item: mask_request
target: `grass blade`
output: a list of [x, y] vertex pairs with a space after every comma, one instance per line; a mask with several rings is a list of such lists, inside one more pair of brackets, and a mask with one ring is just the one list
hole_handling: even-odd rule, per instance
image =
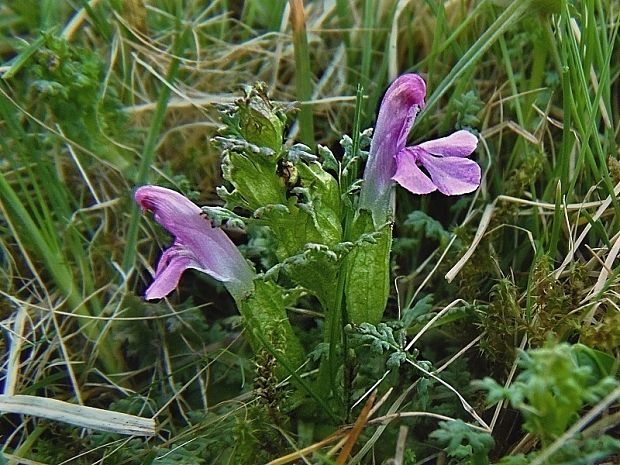
[[297, 98], [300, 102], [299, 124], [301, 141], [314, 149], [315, 143], [313, 113], [312, 106], [309, 102], [312, 96], [312, 78], [308, 43], [306, 30], [304, 6], [302, 0], [290, 0], [291, 20], [293, 35], [295, 62], [295, 77]]

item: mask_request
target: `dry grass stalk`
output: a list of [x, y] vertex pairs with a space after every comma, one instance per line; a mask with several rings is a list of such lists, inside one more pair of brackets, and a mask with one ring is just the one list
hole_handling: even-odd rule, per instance
[[30, 415], [67, 423], [86, 428], [120, 434], [144, 436], [152, 436], [156, 434], [154, 418], [145, 418], [133, 415], [96, 408], [78, 405], [54, 399], [28, 395], [0, 395], [0, 411], [6, 413], [13, 413], [23, 415]]

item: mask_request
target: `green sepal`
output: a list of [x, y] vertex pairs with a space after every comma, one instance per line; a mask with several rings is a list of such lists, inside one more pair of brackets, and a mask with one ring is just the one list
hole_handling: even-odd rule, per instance
[[269, 227], [273, 233], [276, 240], [276, 255], [281, 262], [292, 256], [301, 253], [308, 242], [321, 242], [321, 238], [316, 229], [312, 216], [305, 211], [300, 209], [296, 204], [296, 199], [291, 198], [286, 209], [281, 207], [285, 205], [270, 205], [259, 210], [254, 216], [264, 221]]
[[[346, 260], [347, 274], [347, 281], [345, 291], [346, 310], [349, 322], [353, 324], [369, 323], [375, 325], [381, 321], [389, 297], [390, 285], [390, 253], [392, 241], [392, 224], [388, 223], [380, 228], [373, 236], [375, 240], [374, 242], [361, 242], [358, 247], [352, 250]], [[375, 231], [371, 214], [361, 209], [352, 226], [351, 237], [357, 237]]]
[[300, 162], [295, 165], [299, 177], [298, 186], [292, 189], [288, 213], [283, 213], [278, 216], [271, 214], [268, 223], [277, 240], [276, 254], [293, 281], [305, 288], [319, 299], [324, 307], [332, 306], [335, 296], [335, 284], [342, 255], [342, 247], [337, 247], [342, 239], [341, 212], [341, 205], [338, 185], [335, 179], [316, 162]]
[[283, 140], [282, 136], [287, 120], [284, 108], [271, 102], [267, 96], [265, 84], [260, 82], [252, 86], [244, 86], [244, 97], [237, 100], [232, 104], [225, 104], [219, 106], [222, 119], [226, 126], [221, 131], [222, 135], [236, 137], [256, 146], [269, 148], [278, 154], [282, 147]]
[[[305, 359], [304, 351], [298, 338], [295, 334], [288, 318], [285, 306], [285, 291], [272, 281], [264, 281], [260, 277], [254, 280], [254, 290], [246, 296], [236, 299], [237, 306], [244, 319], [247, 333], [254, 352], [258, 353], [264, 349], [271, 353], [276, 352], [277, 358], [285, 360], [287, 366], [296, 370], [304, 363]], [[281, 366], [278, 370], [282, 378], [290, 374]]]
[[227, 150], [222, 161], [222, 169], [223, 177], [233, 185], [235, 189], [232, 193], [221, 191], [220, 194], [224, 194], [223, 198], [226, 202], [226, 208], [232, 210], [239, 207], [253, 211], [266, 205], [273, 204], [287, 204], [284, 181], [277, 175], [277, 159], [274, 154], [254, 153], [247, 150], [240, 150], [235, 148]]
[[264, 147], [268, 147], [272, 149], [277, 153], [281, 150], [283, 140], [282, 136], [286, 122], [286, 117], [283, 108], [273, 104], [267, 96], [265, 83], [258, 83], [253, 86], [246, 87], [245, 91], [246, 95], [245, 98], [237, 103], [239, 107], [239, 126], [241, 134], [248, 142]]
[[226, 203], [226, 208], [232, 210], [238, 207], [252, 211], [270, 204], [286, 204], [287, 194], [285, 181], [279, 172], [282, 155], [283, 132], [286, 124], [286, 116], [283, 108], [274, 104], [267, 98], [265, 84], [260, 83], [245, 88], [245, 96], [231, 105], [220, 106], [221, 116], [225, 126], [220, 129], [220, 135], [214, 139], [223, 149], [222, 169], [224, 178], [235, 188], [232, 193], [222, 189], [217, 191]]
[[[252, 222], [267, 226], [273, 235], [276, 256], [281, 265], [276, 269], [284, 269], [293, 281], [317, 297], [326, 308], [332, 307], [335, 299], [335, 285], [344, 250], [341, 246], [342, 236], [342, 205], [340, 188], [336, 179], [322, 167], [310, 148], [302, 144], [296, 144], [288, 148], [282, 147], [282, 133], [285, 122], [284, 109], [270, 103], [262, 86], [247, 87], [245, 97], [222, 109], [222, 119], [226, 125], [215, 140], [223, 147], [222, 175], [234, 188], [232, 192], [222, 187], [217, 192], [225, 202], [225, 209], [211, 208], [205, 209], [215, 223], [228, 222], [238, 226], [239, 221]], [[251, 218], [244, 218], [233, 211], [238, 208], [251, 213]], [[333, 169], [338, 166], [333, 155], [330, 161]]]
[[336, 244], [341, 241], [342, 237], [341, 214], [341, 207], [339, 187], [335, 178], [323, 169], [319, 163], [315, 162], [311, 162], [307, 164], [299, 163], [297, 167], [301, 180], [302, 187], [306, 190], [308, 197], [303, 204], [306, 208], [306, 210], [313, 220], [314, 225], [321, 239], [320, 241], [306, 241], [309, 242], [319, 242], [331, 246]]
[[337, 253], [323, 245], [319, 244], [306, 244], [306, 248], [302, 253], [288, 258], [268, 272], [270, 274], [276, 273], [281, 268], [285, 270], [290, 277], [297, 285], [301, 286], [316, 297], [324, 308], [331, 308], [337, 296], [337, 288], [336, 283], [343, 253]]

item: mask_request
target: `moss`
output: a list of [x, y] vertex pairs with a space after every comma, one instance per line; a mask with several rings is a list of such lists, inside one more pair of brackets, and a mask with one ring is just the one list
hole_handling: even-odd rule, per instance
[[595, 323], [584, 328], [581, 334], [580, 341], [593, 348], [616, 354], [620, 353], [620, 315], [615, 307], [610, 309], [604, 309], [601, 318]]
[[511, 364], [516, 355], [516, 349], [519, 345], [519, 341], [523, 332], [524, 321], [523, 316], [523, 310], [520, 306], [518, 301], [517, 288], [514, 283], [507, 278], [503, 278], [494, 285], [490, 294], [490, 304], [483, 310], [479, 310], [480, 325], [484, 332], [480, 345], [481, 350], [492, 360], [507, 365]]
[[540, 347], [552, 336], [562, 340], [575, 325], [575, 317], [570, 317], [571, 303], [570, 295], [566, 294], [564, 285], [553, 276], [553, 260], [547, 255], [542, 255], [535, 262], [531, 276], [532, 282], [530, 295], [532, 300], [531, 317], [528, 322], [529, 346]]
[[288, 444], [280, 432], [280, 427], [288, 431], [287, 418], [281, 411], [281, 406], [286, 394], [282, 387], [278, 385], [276, 373], [277, 367], [276, 359], [266, 351], [261, 351], [257, 357], [257, 366], [254, 384], [255, 402], [246, 410], [245, 414], [237, 417], [233, 432], [235, 439], [234, 463], [242, 465], [268, 462], [274, 458], [283, 455], [287, 449]]

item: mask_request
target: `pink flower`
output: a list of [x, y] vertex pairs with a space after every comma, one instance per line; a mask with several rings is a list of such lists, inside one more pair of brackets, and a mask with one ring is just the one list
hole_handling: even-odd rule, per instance
[[[477, 163], [466, 158], [475, 150], [478, 142], [476, 136], [467, 131], [461, 130], [445, 137], [425, 142], [415, 146], [406, 146], [407, 137], [417, 114], [424, 106], [426, 87], [424, 80], [416, 74], [407, 74], [396, 79], [388, 89], [381, 104], [364, 175], [364, 181], [360, 195], [360, 207], [371, 211], [376, 225], [384, 224], [391, 213], [391, 189], [393, 180], [414, 194], [425, 194], [438, 190], [447, 195], [458, 195], [474, 191], [480, 184], [481, 171]], [[426, 169], [427, 175], [421, 168]]]
[[152, 283], [144, 295], [147, 300], [163, 298], [176, 288], [183, 272], [190, 267], [205, 273], [224, 284], [233, 297], [241, 297], [253, 289], [254, 272], [234, 244], [222, 230], [211, 225], [210, 221], [202, 216], [202, 210], [188, 199], [179, 193], [163, 187], [149, 185], [138, 188], [134, 197], [143, 210], [153, 211], [155, 220], [168, 230], [175, 238], [174, 243], [162, 254]]

